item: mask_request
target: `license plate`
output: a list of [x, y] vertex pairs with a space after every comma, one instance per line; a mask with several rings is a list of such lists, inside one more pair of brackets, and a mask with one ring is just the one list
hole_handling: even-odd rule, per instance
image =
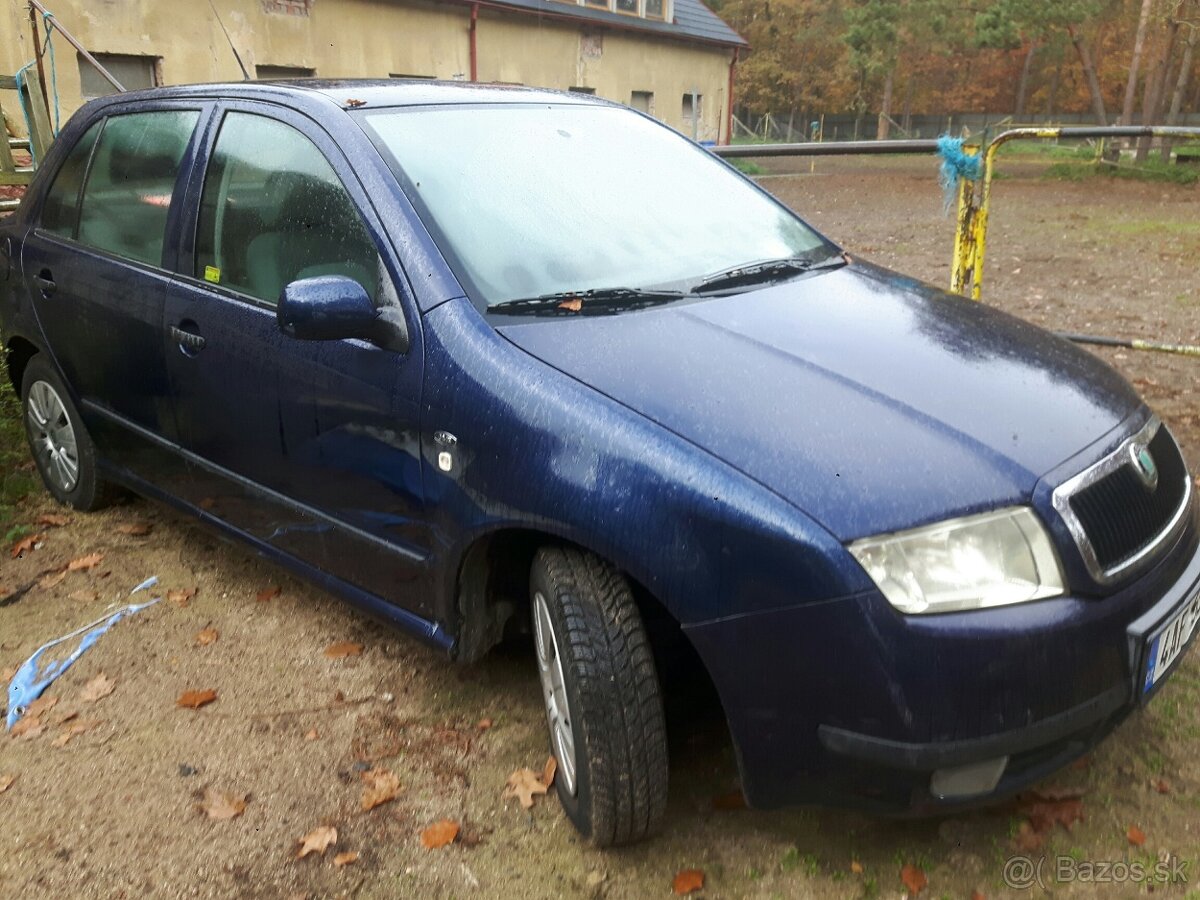
[[1147, 668], [1144, 682], [1143, 693], [1148, 692], [1160, 678], [1166, 674], [1188, 643], [1200, 619], [1200, 591], [1182, 605], [1150, 645], [1147, 657]]

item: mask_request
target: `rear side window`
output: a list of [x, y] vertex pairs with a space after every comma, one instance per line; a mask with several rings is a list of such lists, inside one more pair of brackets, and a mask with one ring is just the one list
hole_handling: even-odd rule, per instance
[[78, 219], [80, 194], [93, 148], [102, 123], [97, 121], [86, 132], [70, 152], [57, 173], [43, 203], [40, 226], [44, 230], [63, 237], [75, 238]]
[[110, 117], [99, 139], [83, 194], [78, 232], [78, 241], [122, 257], [155, 266], [161, 265], [164, 237], [169, 208], [181, 161], [199, 116], [197, 111], [155, 111]]
[[223, 121], [205, 179], [196, 237], [195, 276], [275, 305], [284, 287], [294, 280], [325, 275], [343, 275], [358, 281], [374, 299], [381, 283], [381, 259], [354, 202], [322, 153], [307, 137], [289, 125], [258, 115], [230, 112]]

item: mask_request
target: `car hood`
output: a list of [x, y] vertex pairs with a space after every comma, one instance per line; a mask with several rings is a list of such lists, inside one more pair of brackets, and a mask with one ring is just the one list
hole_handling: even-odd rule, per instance
[[730, 464], [813, 516], [842, 541], [1028, 500], [1039, 477], [1102, 438], [1140, 408], [1140, 400], [1124, 380], [1096, 358], [1026, 322], [867, 264], [857, 262], [842, 269], [817, 273], [748, 293], [613, 315], [499, 320], [500, 333], [525, 351], [638, 412]]

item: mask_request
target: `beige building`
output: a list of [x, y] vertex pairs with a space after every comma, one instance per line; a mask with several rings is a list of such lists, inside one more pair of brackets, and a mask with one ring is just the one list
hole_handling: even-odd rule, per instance
[[[128, 89], [154, 85], [242, 79], [242, 65], [251, 77], [409, 77], [514, 83], [586, 92], [638, 107], [697, 140], [727, 141], [734, 64], [745, 42], [699, 0], [274, 0], [158, 0], [54, 0], [51, 7], [57, 20]], [[62, 121], [85, 100], [114, 90], [58, 33], [54, 33], [54, 69]], [[22, 0], [10, 0], [0, 18], [0, 72], [13, 73], [35, 58], [28, 7]]]

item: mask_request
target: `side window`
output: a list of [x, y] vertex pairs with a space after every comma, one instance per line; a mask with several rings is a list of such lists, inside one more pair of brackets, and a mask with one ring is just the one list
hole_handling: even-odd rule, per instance
[[109, 117], [101, 135], [83, 193], [78, 233], [79, 241], [122, 257], [156, 266], [160, 265], [168, 212], [181, 160], [199, 116], [196, 111], [155, 111]]
[[90, 127], [70, 152], [56, 174], [43, 203], [39, 227], [53, 234], [73, 239], [76, 235], [78, 220], [80, 194], [93, 148], [103, 123], [99, 121]]
[[231, 112], [224, 119], [205, 178], [196, 237], [195, 276], [275, 305], [285, 285], [295, 280], [323, 275], [345, 275], [359, 282], [374, 299], [379, 295], [381, 260], [355, 204], [323, 155], [307, 137], [288, 125], [261, 116]]

